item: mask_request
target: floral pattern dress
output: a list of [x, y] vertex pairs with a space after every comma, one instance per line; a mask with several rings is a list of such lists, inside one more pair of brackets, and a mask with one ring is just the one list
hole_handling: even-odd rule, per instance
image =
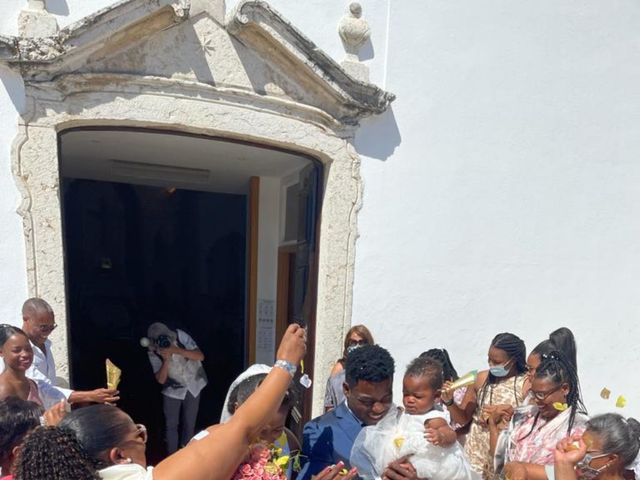
[[526, 375], [522, 374], [517, 376], [508, 378], [497, 383], [487, 385], [477, 393], [477, 406], [472, 418], [471, 426], [465, 442], [465, 452], [473, 469], [482, 475], [484, 480], [493, 479], [493, 459], [490, 453], [490, 434], [486, 421], [482, 416], [483, 406], [507, 404], [515, 408], [523, 404], [523, 387]]

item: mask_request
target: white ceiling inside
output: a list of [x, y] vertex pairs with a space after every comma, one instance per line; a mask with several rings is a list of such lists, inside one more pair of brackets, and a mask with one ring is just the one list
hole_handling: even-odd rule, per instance
[[124, 130], [74, 130], [61, 134], [61, 175], [66, 177], [120, 182], [226, 193], [247, 193], [249, 181], [251, 176], [284, 177], [294, 173], [310, 163], [309, 159], [298, 155], [255, 146], [207, 138], [160, 132]]

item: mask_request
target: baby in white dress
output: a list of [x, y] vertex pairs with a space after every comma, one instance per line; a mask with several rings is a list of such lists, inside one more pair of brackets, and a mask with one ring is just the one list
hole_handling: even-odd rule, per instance
[[444, 412], [435, 404], [443, 384], [442, 367], [437, 361], [426, 358], [416, 358], [409, 364], [403, 380], [403, 401], [404, 409], [398, 407], [390, 409], [390, 413], [376, 425], [364, 428], [357, 437], [351, 453], [351, 465], [357, 467], [360, 477], [366, 480], [381, 478], [384, 470], [389, 463], [402, 457], [409, 456], [408, 460], [416, 469], [418, 478], [427, 478], [431, 480], [468, 480], [477, 478], [468, 463]]

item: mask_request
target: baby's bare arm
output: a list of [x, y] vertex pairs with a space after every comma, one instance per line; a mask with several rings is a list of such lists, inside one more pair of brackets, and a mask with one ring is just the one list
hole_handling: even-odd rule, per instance
[[425, 437], [427, 440], [435, 445], [442, 446], [449, 446], [454, 444], [457, 439], [455, 432], [444, 419], [440, 418], [425, 420]]

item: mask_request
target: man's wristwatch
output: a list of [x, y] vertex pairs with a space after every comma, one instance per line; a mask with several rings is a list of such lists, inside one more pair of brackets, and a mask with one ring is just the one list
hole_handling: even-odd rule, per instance
[[444, 401], [443, 399], [442, 403], [447, 407], [449, 407], [453, 405], [454, 401], [453, 399], [452, 399], [448, 401]]
[[285, 360], [279, 359], [274, 364], [274, 368], [281, 368], [285, 370], [293, 378], [297, 370], [297, 369], [296, 365], [292, 364], [292, 363]]

